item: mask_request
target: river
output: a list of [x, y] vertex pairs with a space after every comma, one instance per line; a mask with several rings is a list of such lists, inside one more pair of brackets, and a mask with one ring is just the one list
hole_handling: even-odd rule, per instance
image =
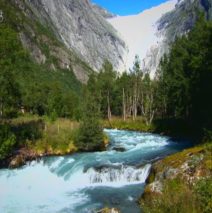
[[103, 207], [115, 207], [121, 209], [123, 213], [134, 213], [141, 212], [136, 202], [144, 189], [145, 181], [149, 174], [152, 162], [190, 146], [189, 142], [184, 142], [174, 141], [167, 137], [149, 133], [143, 133], [131, 131], [104, 129], [105, 133], [109, 136], [110, 142], [106, 152], [83, 153], [60, 157], [45, 157], [38, 161], [34, 161], [20, 168], [12, 170], [4, 169], [0, 169], [0, 212], [5, 213], [74, 213], [91, 213]]

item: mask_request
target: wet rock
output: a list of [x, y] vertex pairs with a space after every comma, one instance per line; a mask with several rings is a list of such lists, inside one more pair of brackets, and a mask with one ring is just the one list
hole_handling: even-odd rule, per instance
[[114, 208], [105, 208], [100, 210], [99, 210], [95, 213], [120, 213], [120, 211], [118, 209]]
[[17, 168], [25, 164], [25, 161], [23, 156], [21, 155], [19, 155], [17, 156], [11, 160], [10, 165], [9, 163], [9, 168]]
[[125, 152], [127, 150], [123, 147], [115, 147], [112, 149], [118, 152]]

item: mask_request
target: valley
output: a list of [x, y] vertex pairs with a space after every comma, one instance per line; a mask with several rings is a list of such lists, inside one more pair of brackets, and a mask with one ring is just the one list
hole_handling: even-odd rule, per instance
[[[212, 0], [172, 0], [155, 3], [153, 7], [146, 6], [137, 14], [116, 15], [90, 0], [0, 0], [0, 212], [7, 213], [43, 212], [80, 213], [132, 213], [143, 212], [158, 213], [201, 212], [208, 213], [212, 211], [211, 199], [212, 195], [212, 121], [212, 103], [211, 99], [212, 83]], [[119, 1], [111, 3], [107, 0], [107, 6], [115, 5]], [[122, 8], [129, 9], [123, 2]]]

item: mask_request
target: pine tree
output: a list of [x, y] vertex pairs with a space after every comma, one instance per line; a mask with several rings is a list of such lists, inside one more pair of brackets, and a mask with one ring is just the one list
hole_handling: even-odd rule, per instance
[[84, 114], [80, 125], [79, 132], [76, 143], [78, 148], [79, 146], [79, 150], [84, 151], [98, 151], [103, 149], [104, 148], [103, 137], [103, 130], [100, 124], [100, 116], [99, 107], [95, 100], [95, 99], [92, 95], [87, 93], [83, 113], [84, 111]]

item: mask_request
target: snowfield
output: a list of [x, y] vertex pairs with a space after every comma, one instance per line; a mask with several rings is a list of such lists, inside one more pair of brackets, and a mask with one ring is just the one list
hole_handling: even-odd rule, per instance
[[[178, 0], [170, 0], [160, 5], [144, 11], [139, 14], [135, 15], [125, 16], [118, 16], [107, 20], [112, 24], [112, 25], [118, 32], [119, 36], [125, 41], [128, 47], [128, 54], [126, 57], [125, 70], [132, 68], [135, 55], [138, 55], [142, 63], [142, 68], [149, 69], [150, 73], [154, 75], [156, 67], [149, 65], [148, 58], [152, 49], [153, 49], [160, 45], [164, 38], [163, 33], [159, 31], [158, 32], [157, 23], [159, 20], [165, 13], [169, 12], [174, 9], [176, 4], [177, 4]], [[123, 66], [121, 69], [120, 72], [123, 72]]]

